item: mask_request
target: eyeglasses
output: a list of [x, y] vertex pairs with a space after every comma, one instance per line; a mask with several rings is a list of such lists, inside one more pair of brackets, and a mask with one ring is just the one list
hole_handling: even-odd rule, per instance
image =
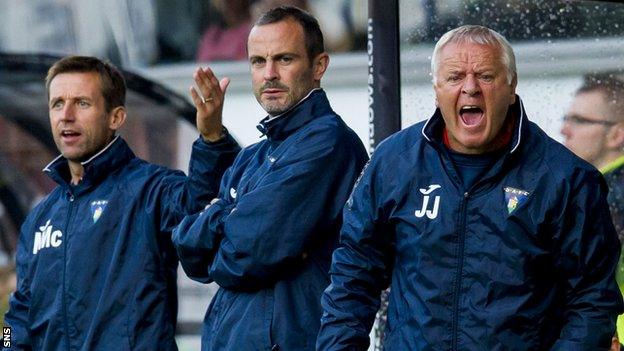
[[591, 125], [596, 124], [603, 125], [608, 127], [612, 126], [616, 124], [616, 122], [604, 120], [595, 120], [586, 118], [579, 115], [566, 115], [563, 117], [563, 121], [566, 122], [577, 125]]

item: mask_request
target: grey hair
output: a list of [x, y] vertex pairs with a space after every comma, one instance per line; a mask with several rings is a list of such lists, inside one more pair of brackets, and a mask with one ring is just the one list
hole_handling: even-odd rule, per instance
[[507, 81], [509, 85], [517, 75], [515, 56], [512, 48], [508, 41], [502, 35], [495, 31], [486, 27], [478, 25], [464, 25], [447, 32], [439, 39], [434, 48], [431, 60], [432, 83], [436, 85], [436, 78], [438, 66], [438, 56], [443, 47], [450, 43], [472, 43], [491, 46], [499, 48], [502, 53], [502, 61], [507, 70]]

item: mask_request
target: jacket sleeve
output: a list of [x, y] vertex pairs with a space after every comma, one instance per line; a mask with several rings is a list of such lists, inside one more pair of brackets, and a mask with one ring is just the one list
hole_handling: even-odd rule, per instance
[[330, 271], [331, 283], [322, 296], [321, 301], [323, 312], [317, 343], [317, 350], [368, 350], [369, 335], [376, 313], [379, 308], [381, 291], [389, 285], [394, 252], [394, 231], [387, 221], [388, 215], [378, 194], [384, 192], [381, 188], [384, 184], [375, 180], [381, 178], [375, 168], [377, 154], [375, 154], [356, 186], [344, 210], [344, 222], [341, 233], [339, 246], [334, 252]]
[[29, 334], [29, 326], [28, 322], [31, 305], [30, 304], [30, 279], [28, 267], [32, 257], [30, 249], [32, 246], [27, 239], [23, 227], [22, 228], [17, 248], [16, 258], [17, 284], [16, 291], [10, 296], [9, 303], [9, 309], [4, 318], [6, 327], [10, 327], [12, 335], [11, 340], [11, 350], [32, 350], [31, 340]]
[[[174, 229], [172, 239], [182, 266], [188, 277], [202, 283], [209, 283], [213, 281], [210, 277], [209, 272], [209, 268], [212, 263], [216, 252], [219, 246], [224, 220], [234, 206], [222, 200], [219, 200], [202, 212], [185, 217], [179, 225]], [[227, 180], [227, 175], [223, 177]]]
[[273, 164], [273, 169], [248, 192], [241, 194], [235, 206], [224, 221], [222, 240], [210, 269], [210, 276], [222, 287], [239, 290], [256, 290], [266, 287], [296, 271], [296, 267], [309, 257], [309, 250], [327, 240], [336, 240], [328, 235], [338, 230], [343, 206], [367, 157], [361, 143], [352, 136], [348, 137], [334, 127], [327, 126], [306, 134]]
[[565, 290], [565, 303], [564, 320], [559, 339], [551, 349], [555, 350], [587, 350], [608, 349], [615, 330], [615, 321], [618, 314], [622, 312], [622, 298], [615, 280], [615, 269], [619, 258], [620, 244], [611, 220], [606, 199], [606, 186], [601, 176], [596, 171], [583, 179], [571, 190], [571, 199], [557, 220], [560, 226], [557, 230], [559, 237], [557, 242], [559, 250], [555, 263], [563, 275], [563, 283]]
[[209, 266], [203, 265], [200, 269], [208, 270], [209, 277], [222, 287], [235, 290], [259, 290], [296, 271], [296, 267], [308, 258], [308, 251], [322, 241], [332, 239], [325, 235], [336, 231], [339, 225], [342, 208], [358, 173], [367, 158], [363, 146], [337, 137], [334, 130], [318, 130], [300, 139], [272, 164], [267, 174], [245, 192], [240, 191], [235, 204], [228, 204], [227, 195], [199, 216], [187, 232], [177, 236], [184, 237], [202, 237], [201, 243], [219, 243]]
[[162, 197], [160, 201], [161, 210], [161, 231], [170, 232], [186, 215], [198, 212], [204, 208], [213, 198], [217, 197], [220, 181], [225, 171], [230, 167], [241, 148], [228, 133], [224, 139], [213, 143], [207, 143], [200, 137], [193, 143], [188, 177], [182, 177], [177, 172], [166, 177], [161, 182], [163, 188], [160, 194]]

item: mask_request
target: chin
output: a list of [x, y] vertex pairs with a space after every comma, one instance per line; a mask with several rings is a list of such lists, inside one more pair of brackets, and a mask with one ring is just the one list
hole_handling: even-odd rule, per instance
[[456, 140], [466, 147], [471, 148], [477, 148], [482, 146], [486, 144], [486, 140], [484, 137], [477, 135], [472, 135], [468, 134], [461, 137]]
[[71, 161], [76, 162], [81, 162], [86, 160], [91, 156], [87, 153], [83, 152], [79, 150], [68, 150], [64, 151], [60, 151], [63, 156], [63, 157]]
[[268, 105], [263, 106], [266, 112], [272, 115], [278, 115], [286, 111], [287, 111], [288, 108], [283, 107], [283, 106], [271, 104], [266, 104]]
[[284, 112], [284, 110], [280, 109], [269, 108], [265, 108], [265, 111], [272, 116], [275, 116], [280, 114]]
[[70, 161], [77, 162], [81, 162], [83, 158], [82, 155], [78, 155], [71, 153], [62, 153], [63, 157]]

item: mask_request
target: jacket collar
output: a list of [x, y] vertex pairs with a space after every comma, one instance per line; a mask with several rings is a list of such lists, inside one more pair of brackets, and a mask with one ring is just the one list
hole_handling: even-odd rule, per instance
[[[510, 146], [509, 153], [513, 153], [517, 151], [522, 142], [523, 136], [526, 132], [523, 127], [523, 126], [527, 125], [528, 121], [523, 104], [519, 96], [516, 94], [516, 102], [509, 106], [507, 118], [511, 115], [520, 116], [516, 119]], [[433, 116], [426, 121], [421, 132], [428, 142], [437, 142], [442, 143], [442, 129], [445, 124], [439, 108], [437, 108]]]
[[[115, 170], [127, 164], [132, 159], [136, 157], [125, 141], [121, 137], [117, 136], [101, 150], [86, 161], [81, 162], [84, 168], [84, 173], [82, 181], [75, 187], [80, 188], [86, 188], [99, 183], [106, 177]], [[42, 171], [60, 185], [66, 187], [70, 186], [71, 182], [71, 176], [69, 172], [69, 167], [67, 159], [60, 155], [47, 165]]]
[[599, 170], [603, 175], [622, 167], [624, 164], [624, 154], [616, 159], [599, 169]]
[[315, 88], [307, 96], [287, 111], [277, 116], [268, 116], [261, 120], [257, 127], [263, 135], [260, 136], [266, 135], [269, 140], [284, 140], [295, 131], [315, 118], [328, 113], [332, 111], [324, 91], [320, 88]]

